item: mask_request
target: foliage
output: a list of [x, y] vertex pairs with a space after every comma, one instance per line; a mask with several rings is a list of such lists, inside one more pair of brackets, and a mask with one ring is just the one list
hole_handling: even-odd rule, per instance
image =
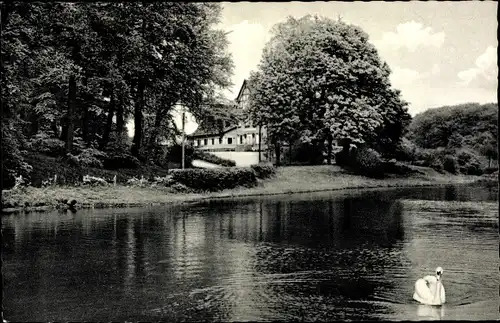
[[125, 169], [137, 169], [141, 164], [139, 160], [135, 157], [128, 153], [124, 152], [115, 152], [113, 153], [108, 153], [107, 157], [103, 160], [103, 167], [110, 170]]
[[80, 166], [87, 167], [102, 168], [103, 164], [102, 160], [108, 157], [106, 154], [94, 148], [85, 148], [79, 155], [75, 156], [69, 154], [70, 160], [74, 160], [75, 165]]
[[448, 172], [453, 174], [457, 174], [459, 171], [459, 165], [456, 157], [451, 155], [445, 155], [443, 162], [443, 169]]
[[485, 170], [482, 166], [480, 161], [477, 155], [473, 151], [469, 150], [462, 150], [457, 154], [457, 159], [459, 167], [459, 171], [464, 174], [473, 175], [482, 175]]
[[459, 173], [469, 175], [480, 175], [484, 172], [484, 168], [476, 152], [470, 149], [446, 150], [442, 148], [436, 149], [417, 149], [414, 164], [419, 166], [430, 167], [440, 172], [445, 171], [455, 174]]
[[479, 153], [491, 159], [497, 159], [498, 129], [498, 103], [493, 103], [487, 104], [469, 103], [452, 106], [447, 106], [428, 110], [415, 116], [410, 125], [408, 137], [412, 140], [419, 146], [425, 148], [437, 148], [441, 147], [474, 149]]
[[65, 145], [64, 141], [63, 141], [58, 138], [53, 138], [48, 134], [43, 132], [37, 134], [29, 139], [27, 143], [30, 151], [35, 152], [42, 153], [49, 156], [55, 157], [63, 155], [65, 150]]
[[354, 167], [357, 172], [363, 175], [370, 177], [383, 177], [384, 173], [383, 162], [379, 153], [374, 150], [370, 148], [363, 147], [355, 150], [354, 157]]
[[[135, 177], [139, 178], [142, 176], [150, 180], [157, 176], [166, 176], [168, 171], [156, 166], [141, 166], [136, 169], [118, 169], [120, 171], [95, 168], [91, 167], [75, 166], [61, 159], [38, 154], [26, 156], [26, 162], [34, 166], [30, 178], [32, 187], [41, 187], [44, 181], [53, 185], [74, 185], [82, 183], [84, 176], [88, 175], [102, 178], [111, 183], [116, 175], [117, 183], [126, 183], [129, 178]], [[55, 175], [57, 175], [57, 180], [54, 182]]]
[[411, 141], [404, 137], [403, 137], [401, 141], [396, 147], [393, 154], [393, 158], [394, 158], [399, 161], [403, 161], [410, 162], [414, 161], [417, 155], [417, 146]]
[[312, 142], [302, 142], [298, 140], [290, 146], [292, 148], [285, 151], [283, 158], [284, 163], [290, 162], [292, 164], [298, 164], [319, 165], [323, 164], [324, 157], [323, 154], [324, 147], [320, 143]]
[[177, 182], [197, 191], [220, 191], [226, 189], [231, 189], [239, 186], [248, 187], [254, 187], [257, 183], [255, 172], [250, 168], [214, 168], [210, 169], [193, 169], [175, 170], [171, 171], [172, 178]]
[[364, 143], [389, 152], [400, 140], [410, 119], [405, 101], [401, 100], [399, 91], [392, 89], [389, 80], [390, 69], [379, 57], [376, 50], [368, 41], [368, 35], [358, 27], [325, 18], [306, 16], [299, 19], [289, 18], [286, 22], [275, 25], [273, 29], [273, 38], [267, 43], [257, 72], [251, 74], [250, 114], [256, 124], [266, 125], [271, 143], [276, 144], [282, 141], [292, 142], [297, 139], [306, 142], [322, 142], [333, 139], [346, 139], [356, 143]]
[[194, 150], [192, 157], [194, 159], [199, 159], [204, 161], [222, 166], [228, 167], [232, 167], [236, 166], [236, 163], [232, 160], [222, 158], [214, 154], [213, 154], [199, 150]]
[[[26, 136], [30, 152], [41, 152], [52, 156], [79, 155], [88, 148], [98, 148], [102, 151], [113, 151], [105, 166], [115, 168], [124, 163], [128, 167], [138, 167], [138, 158], [131, 159], [126, 153], [130, 146], [112, 149], [108, 146], [125, 144], [125, 122], [132, 114], [135, 122], [134, 151], [139, 157], [150, 160], [157, 155], [156, 148], [163, 139], [170, 139], [176, 132], [170, 114], [175, 104], [182, 102], [190, 112], [200, 118], [209, 111], [205, 107], [218, 100], [218, 91], [228, 86], [233, 62], [226, 51], [227, 43], [226, 34], [213, 28], [217, 25], [222, 6], [216, 3], [174, 3], [170, 2], [148, 3], [42, 3], [2, 2], [1, 84], [2, 88], [2, 130], [8, 133], [2, 136], [2, 147], [11, 147], [4, 155], [8, 160], [2, 179], [12, 178], [22, 163], [21, 151]], [[142, 119], [144, 115], [152, 116], [150, 123]]]
[[82, 181], [83, 185], [100, 186], [104, 186], [108, 185], [107, 181], [105, 179], [98, 177], [88, 175], [84, 175]]
[[263, 164], [257, 164], [251, 165], [251, 167], [255, 173], [257, 178], [264, 179], [266, 179], [275, 176], [276, 172], [276, 168], [271, 164], [267, 164], [261, 163]]
[[20, 175], [26, 178], [29, 178], [33, 167], [24, 161], [23, 155], [19, 148], [22, 146], [22, 136], [17, 131], [14, 125], [2, 119], [1, 155], [2, 153], [2, 188], [12, 188], [15, 184], [15, 178]]

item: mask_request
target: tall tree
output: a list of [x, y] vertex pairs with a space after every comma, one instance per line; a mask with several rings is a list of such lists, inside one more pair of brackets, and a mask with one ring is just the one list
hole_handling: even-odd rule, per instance
[[401, 100], [399, 92], [391, 88], [389, 80], [390, 69], [379, 57], [375, 48], [368, 41], [368, 35], [359, 28], [342, 22], [315, 16], [306, 16], [300, 19], [290, 18], [284, 23], [277, 24], [273, 29], [274, 36], [266, 45], [257, 72], [252, 74], [250, 79], [252, 86], [251, 97], [251, 114], [253, 119], [268, 126], [270, 139], [275, 143], [298, 136], [303, 142], [330, 143], [333, 139], [376, 146], [380, 149], [399, 141], [410, 119], [407, 109], [407, 103]]

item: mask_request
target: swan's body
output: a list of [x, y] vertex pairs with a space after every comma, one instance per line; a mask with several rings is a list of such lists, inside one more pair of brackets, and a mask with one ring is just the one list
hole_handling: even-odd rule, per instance
[[413, 299], [423, 304], [428, 305], [441, 305], [446, 302], [445, 291], [444, 287], [441, 280], [442, 270], [440, 267], [436, 270], [437, 276], [426, 276], [423, 278], [417, 280], [415, 284], [415, 291], [413, 295]]

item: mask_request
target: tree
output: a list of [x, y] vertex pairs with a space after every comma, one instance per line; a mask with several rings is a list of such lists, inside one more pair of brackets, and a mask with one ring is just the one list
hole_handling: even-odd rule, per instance
[[487, 104], [469, 103], [452, 106], [446, 106], [427, 110], [424, 112], [416, 115], [413, 119], [409, 127], [409, 138], [414, 141], [418, 145], [424, 148], [433, 148], [446, 147], [461, 148], [466, 147], [471, 148], [484, 155], [495, 160], [496, 158], [492, 150], [496, 150], [498, 139], [498, 104], [494, 103]]
[[274, 26], [272, 39], [267, 43], [257, 71], [250, 76], [251, 92], [251, 116], [257, 122], [268, 126], [270, 139], [274, 143], [299, 137], [302, 142], [331, 143], [332, 139], [375, 146], [383, 151], [398, 143], [411, 119], [407, 111], [407, 103], [401, 99], [399, 91], [392, 89], [389, 80], [390, 68], [379, 57], [375, 48], [368, 41], [368, 35], [359, 28], [342, 22], [320, 17], [306, 16], [300, 19], [290, 18], [285, 22]]
[[[220, 17], [221, 5], [216, 3], [39, 3], [1, 2], [2, 45], [1, 62], [2, 108], [2, 152], [12, 155], [1, 156], [3, 161], [8, 159], [8, 174], [17, 174], [23, 165], [22, 153], [36, 134], [60, 144], [59, 138], [64, 141], [66, 153], [76, 154], [98, 143], [101, 150], [130, 149], [122, 139], [128, 115], [133, 115], [136, 127], [132, 152], [138, 156], [157, 144], [163, 138], [176, 133], [169, 116], [174, 104], [183, 102], [190, 112], [201, 118], [210, 111], [205, 107], [218, 100], [217, 90], [227, 86], [232, 68], [232, 61], [226, 50], [227, 40], [223, 31], [212, 29]], [[149, 115], [155, 116], [153, 121], [143, 119]], [[30, 149], [37, 151], [34, 144]]]

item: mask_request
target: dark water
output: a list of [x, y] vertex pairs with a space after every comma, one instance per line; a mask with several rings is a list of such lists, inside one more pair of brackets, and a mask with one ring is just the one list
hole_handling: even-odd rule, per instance
[[[358, 320], [499, 319], [499, 284], [498, 187], [456, 187], [311, 194], [211, 202], [194, 206], [182, 206], [151, 209], [105, 210], [63, 214], [53, 213], [2, 216], [3, 298], [4, 319], [16, 321], [138, 321], [163, 321], [326, 320]], [[432, 273], [437, 265], [444, 268], [443, 283], [446, 289], [448, 303], [441, 307], [420, 306], [412, 300], [413, 286], [416, 279]]]

